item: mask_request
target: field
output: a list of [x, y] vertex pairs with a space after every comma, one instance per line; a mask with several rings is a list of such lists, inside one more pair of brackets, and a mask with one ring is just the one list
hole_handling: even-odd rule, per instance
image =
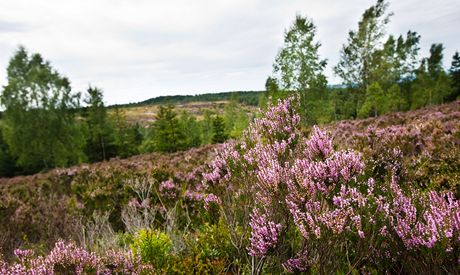
[[[175, 111], [179, 114], [184, 111], [197, 118], [197, 120], [202, 120], [203, 118], [204, 111], [207, 110], [211, 111], [212, 113], [222, 115], [224, 112], [225, 107], [230, 101], [221, 100], [223, 101], [207, 102], [189, 102], [185, 103], [175, 104]], [[156, 104], [150, 104], [152, 105], [134, 106], [125, 106], [120, 109], [125, 113], [128, 123], [133, 124], [138, 123], [143, 126], [147, 126], [155, 121], [155, 115], [157, 114], [160, 105]], [[257, 107], [246, 105], [240, 105], [244, 111], [249, 113], [253, 113], [257, 111]], [[109, 113], [113, 112], [113, 108]]]
[[[400, 112], [362, 120], [342, 121], [317, 128], [295, 130], [296, 116], [286, 112], [292, 102], [287, 101], [278, 107], [274, 107], [253, 124], [241, 140], [231, 141], [225, 145], [211, 145], [172, 154], [149, 154], [56, 170], [45, 173], [0, 180], [0, 245], [5, 262], [19, 261], [17, 267], [3, 263], [0, 269], [7, 273], [15, 268], [82, 268], [88, 272], [112, 267], [123, 272], [181, 273], [186, 271], [217, 273], [242, 273], [258, 267], [260, 272], [305, 271], [322, 273], [331, 270], [362, 272], [389, 270], [404, 272], [421, 272], [456, 271], [459, 259], [459, 209], [457, 200], [460, 196], [460, 101], [404, 113]], [[322, 196], [318, 203], [326, 203], [317, 215], [340, 215], [352, 225], [346, 228], [339, 224], [330, 225], [325, 221], [314, 221], [323, 234], [313, 234], [315, 226], [305, 220], [309, 210], [302, 208], [293, 211], [298, 200], [292, 194], [309, 197], [308, 193], [285, 193], [283, 174], [288, 173], [301, 185], [295, 189], [300, 192], [304, 178], [312, 178], [324, 183], [335, 177], [340, 192]], [[427, 217], [442, 208], [443, 225], [435, 231], [424, 231], [430, 220], [415, 217]], [[155, 112], [155, 107], [135, 107], [126, 111], [128, 117], [149, 121], [148, 112]], [[344, 209], [328, 202], [343, 192], [345, 198], [352, 189], [356, 200]], [[223, 102], [200, 104], [188, 104], [176, 107], [198, 112], [201, 107], [220, 109]], [[382, 202], [389, 212], [382, 217], [370, 202]], [[423, 206], [428, 193], [431, 201], [447, 196], [449, 200], [433, 203], [430, 210]], [[419, 214], [413, 216], [401, 207], [403, 203]], [[46, 264], [31, 254], [48, 255]], [[369, 256], [370, 248], [386, 254]], [[414, 227], [413, 231], [404, 231], [402, 226]], [[388, 216], [395, 218], [399, 222], [387, 221]], [[309, 246], [314, 255], [305, 254]], [[379, 221], [369, 223], [372, 216]], [[358, 200], [369, 201], [362, 206]], [[326, 189], [334, 193], [338, 189]]]

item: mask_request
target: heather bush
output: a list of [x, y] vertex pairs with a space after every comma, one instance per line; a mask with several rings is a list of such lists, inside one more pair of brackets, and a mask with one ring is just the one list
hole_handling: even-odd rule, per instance
[[44, 256], [34, 256], [33, 250], [26, 250], [16, 249], [15, 253], [17, 260], [15, 263], [9, 264], [0, 259], [0, 274], [84, 274], [149, 274], [153, 272], [152, 266], [141, 263], [140, 258], [136, 257], [130, 252], [116, 251], [110, 250], [100, 257], [94, 253], [89, 252], [73, 243], [66, 243], [62, 241], [58, 241], [50, 253]]
[[[391, 271], [396, 272], [437, 272], [441, 270], [453, 271], [458, 264], [459, 229], [458, 224], [460, 212], [459, 203], [450, 192], [423, 192], [403, 181], [403, 173], [401, 157], [408, 149], [395, 146], [384, 155], [384, 148], [378, 147], [371, 162], [366, 162], [361, 153], [346, 150], [342, 151], [335, 149], [330, 136], [315, 126], [309, 139], [302, 135], [296, 110], [298, 102], [293, 98], [279, 101], [278, 106], [270, 106], [263, 116], [252, 123], [240, 141], [228, 144], [211, 165], [209, 172], [203, 175], [209, 192], [208, 201], [220, 204], [220, 214], [226, 222], [231, 240], [237, 250], [244, 246], [251, 257], [251, 273], [272, 272], [314, 272], [327, 273], [340, 271], [351, 272]], [[399, 136], [377, 132], [377, 144], [388, 144], [397, 140]], [[244, 228], [239, 233], [235, 228]], [[244, 208], [253, 209], [249, 213]]]
[[[21, 274], [41, 268], [59, 273], [94, 272], [109, 273], [151, 273], [153, 267], [156, 273], [176, 274], [263, 273], [303, 272], [310, 273], [455, 273], [459, 263], [460, 248], [459, 179], [460, 112], [458, 103], [403, 114], [395, 113], [372, 119], [341, 122], [331, 126], [300, 128], [297, 99], [289, 98], [269, 107], [244, 133], [242, 138], [219, 145], [166, 155], [152, 154], [122, 160], [57, 170], [32, 177], [10, 179], [0, 185], [0, 242], [4, 256], [0, 266], [0, 273], [13, 273], [13, 267]], [[42, 264], [56, 249], [66, 251], [60, 259]], [[18, 247], [30, 249], [20, 253], [21, 260], [13, 252]], [[72, 239], [79, 242], [57, 242], [61, 238]]]

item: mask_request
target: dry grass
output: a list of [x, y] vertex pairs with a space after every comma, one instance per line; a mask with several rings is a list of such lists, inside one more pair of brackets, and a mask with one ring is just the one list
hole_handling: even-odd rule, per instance
[[[230, 101], [214, 101], [212, 102], [192, 102], [181, 104], [176, 104], [175, 109], [177, 113], [181, 113], [182, 111], [186, 111], [190, 114], [194, 116], [199, 120], [203, 120], [204, 111], [209, 110], [217, 114], [223, 115], [225, 107]], [[143, 126], [149, 125], [151, 123], [155, 120], [155, 115], [158, 111], [160, 105], [155, 104], [155, 105], [129, 107], [121, 108], [124, 112], [129, 123], [138, 123]], [[257, 107], [244, 105], [240, 105], [240, 108], [242, 108], [246, 111], [252, 113], [257, 111]], [[109, 114], [113, 112], [113, 110], [109, 110]]]

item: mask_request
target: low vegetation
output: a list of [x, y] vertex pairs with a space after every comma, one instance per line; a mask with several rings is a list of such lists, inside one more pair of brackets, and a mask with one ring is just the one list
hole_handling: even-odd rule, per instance
[[[459, 233], [458, 214], [458, 196], [460, 124], [460, 103], [456, 102], [406, 113], [397, 113], [371, 119], [347, 121], [321, 128], [312, 128], [310, 134], [300, 129], [297, 100], [289, 99], [269, 108], [265, 114], [254, 121], [239, 141], [166, 155], [150, 154], [91, 165], [54, 170], [44, 174], [1, 180], [2, 244], [4, 259], [17, 262], [12, 265], [4, 264], [4, 270], [19, 268], [34, 270], [36, 256], [18, 262], [14, 261], [16, 247], [43, 255], [55, 255], [55, 243], [62, 239], [66, 241], [57, 245], [92, 255], [98, 259], [94, 265], [64, 257], [67, 269], [80, 268], [86, 271], [122, 266], [125, 262], [110, 263], [103, 260], [108, 250], [130, 256], [125, 261], [132, 261], [132, 268], [153, 268], [157, 273], [204, 272], [273, 272], [293, 271], [328, 272], [335, 270], [363, 272], [429, 272], [454, 271], [458, 264]], [[51, 268], [63, 268], [57, 261]], [[434, 141], [426, 132], [435, 133]]]
[[432, 44], [428, 57], [418, 58], [420, 35], [412, 31], [400, 36], [386, 35], [385, 29], [392, 15], [385, 0], [378, 0], [364, 12], [356, 30], [350, 31], [334, 71], [344, 81], [340, 87], [330, 87], [323, 72], [327, 62], [319, 54], [320, 43], [315, 40], [316, 27], [310, 18], [299, 15], [285, 33], [284, 44], [277, 55], [264, 92], [207, 94], [199, 96], [160, 97], [136, 104], [105, 107], [102, 89], [90, 85], [83, 97], [71, 91], [70, 82], [38, 54], [31, 54], [21, 46], [11, 59], [7, 69], [7, 84], [0, 95], [1, 113], [0, 124], [0, 274], [264, 274], [297, 273], [380, 274], [458, 273], [460, 258], [460, 103], [460, 56], [457, 52], [448, 71], [443, 68], [443, 44]]

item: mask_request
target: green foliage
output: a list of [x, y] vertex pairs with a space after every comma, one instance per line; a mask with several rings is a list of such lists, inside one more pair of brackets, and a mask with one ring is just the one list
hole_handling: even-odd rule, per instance
[[239, 266], [237, 256], [238, 254], [231, 242], [229, 232], [222, 218], [219, 222], [213, 225], [206, 223], [198, 228], [195, 232], [185, 236], [184, 241], [187, 248], [187, 253], [181, 257], [181, 259], [176, 260], [171, 268], [171, 272], [179, 274], [213, 274], [232, 273], [239, 274], [238, 270], [242, 267]]
[[220, 116], [217, 115], [212, 121], [213, 125], [213, 131], [212, 142], [215, 143], [221, 143], [228, 139], [228, 137], [226, 133], [226, 129], [224, 119]]
[[407, 109], [407, 103], [403, 96], [402, 97], [402, 92], [400, 86], [397, 84], [393, 84], [388, 90], [385, 99], [385, 113], [390, 112], [398, 111], [402, 111]]
[[3, 138], [2, 129], [1, 123], [0, 125], [0, 177], [4, 177], [13, 176], [15, 171], [15, 164], [14, 160], [9, 151], [9, 149]]
[[172, 241], [168, 235], [158, 230], [142, 229], [135, 234], [131, 247], [132, 250], [135, 255], [140, 255], [142, 260], [142, 261], [153, 264], [155, 268], [160, 269], [164, 267], [168, 264], [168, 259], [173, 248]]
[[212, 142], [213, 130], [212, 119], [214, 114], [211, 110], [207, 109], [205, 109], [203, 113], [203, 120], [199, 122], [200, 124], [201, 131], [201, 136], [202, 144], [211, 144]]
[[277, 55], [273, 68], [278, 84], [282, 89], [290, 91], [302, 91], [315, 86], [325, 81], [322, 71], [326, 65], [326, 60], [321, 60], [318, 53], [319, 48], [322, 44], [314, 41], [316, 32], [316, 27], [309, 18], [298, 15], [290, 28], [285, 34], [283, 47]]
[[451, 93], [451, 89], [452, 89], [449, 77], [442, 67], [443, 51], [443, 44], [433, 44], [430, 49], [430, 56], [423, 59], [420, 67], [417, 72], [417, 77], [412, 86], [413, 91], [412, 96], [411, 108], [414, 109], [434, 104], [439, 104], [444, 102], [446, 98], [448, 98]]
[[361, 19], [358, 24], [358, 30], [349, 32], [348, 40], [341, 50], [339, 63], [334, 68], [335, 73], [342, 78], [345, 84], [350, 87], [356, 87], [365, 93], [371, 82], [372, 63], [372, 59], [380, 44], [385, 34], [385, 27], [388, 23], [392, 14], [387, 12], [389, 4], [384, 0], [377, 0], [377, 3], [366, 10], [363, 14]]
[[370, 114], [374, 116], [378, 116], [380, 114], [384, 113], [385, 109], [385, 97], [384, 92], [378, 83], [374, 83], [369, 86], [366, 92], [366, 96], [365, 100], [358, 113], [358, 117], [368, 117]]
[[451, 80], [452, 88], [452, 92], [448, 95], [447, 100], [451, 101], [460, 98], [460, 56], [459, 52], [455, 52], [454, 56], [452, 57], [452, 61], [451, 66], [449, 70]]
[[224, 113], [224, 117], [223, 115], [226, 131], [226, 135], [232, 138], [236, 138], [240, 137], [249, 124], [249, 120], [247, 112], [242, 109], [238, 104], [236, 100], [232, 100], [230, 103], [225, 106]]
[[179, 122], [180, 130], [183, 134], [184, 138], [182, 141], [183, 145], [183, 149], [194, 147], [198, 147], [202, 143], [201, 136], [201, 129], [199, 124], [194, 116], [190, 115], [187, 111], [183, 111], [179, 118]]
[[109, 122], [106, 109], [104, 105], [102, 90], [96, 87], [89, 87], [87, 91], [87, 95], [84, 101], [88, 106], [83, 114], [88, 130], [88, 134], [86, 142], [86, 155], [91, 162], [106, 160], [116, 155], [116, 147], [114, 139], [114, 131], [113, 126]]
[[330, 100], [334, 109], [333, 120], [351, 119], [356, 117], [356, 102], [357, 94], [351, 89], [343, 89], [337, 88], [335, 89], [331, 89], [329, 93], [330, 93]]
[[116, 155], [124, 158], [125, 157], [131, 156], [139, 153], [139, 149], [138, 149], [142, 142], [143, 138], [139, 124], [132, 126], [128, 124], [125, 113], [119, 108], [115, 108], [111, 119], [114, 126], [114, 133], [115, 137], [114, 144], [116, 147], [117, 152]]
[[[274, 78], [267, 78], [266, 87], [269, 94], [279, 94], [279, 89], [286, 91], [293, 91], [298, 92], [302, 110], [301, 114], [305, 121], [310, 124], [317, 123], [317, 115], [327, 113], [328, 105], [325, 110], [321, 108], [326, 105], [322, 104], [327, 82], [323, 72], [326, 65], [326, 60], [321, 59], [318, 53], [319, 48], [321, 44], [315, 41], [316, 27], [313, 22], [309, 18], [298, 15], [290, 28], [285, 34], [283, 47], [278, 54], [273, 65]], [[283, 97], [283, 94], [274, 96], [274, 98]]]
[[16, 159], [18, 165], [24, 168], [25, 172], [32, 172], [59, 166], [66, 166], [81, 162], [84, 158], [83, 150], [84, 138], [75, 119], [74, 111], [79, 105], [79, 94], [72, 94], [69, 80], [61, 75], [51, 67], [50, 63], [46, 61], [38, 54], [29, 55], [24, 48], [20, 47], [10, 61], [7, 70], [7, 79], [8, 83], [4, 88], [0, 98], [1, 104], [5, 107], [4, 118], [4, 136], [11, 153]]
[[369, 83], [378, 82], [383, 89], [388, 89], [391, 85], [404, 80], [408, 80], [414, 77], [414, 71], [418, 62], [419, 43], [420, 37], [416, 32], [408, 31], [405, 39], [401, 34], [396, 40], [391, 34], [381, 48], [376, 50], [375, 51], [372, 56], [369, 77]]
[[173, 105], [169, 104], [165, 106], [160, 106], [160, 109], [155, 118], [156, 119], [151, 128], [152, 131], [150, 135], [151, 140], [153, 147], [155, 151], [164, 152], [174, 152], [182, 149], [183, 147], [184, 134], [181, 130], [179, 122]]

